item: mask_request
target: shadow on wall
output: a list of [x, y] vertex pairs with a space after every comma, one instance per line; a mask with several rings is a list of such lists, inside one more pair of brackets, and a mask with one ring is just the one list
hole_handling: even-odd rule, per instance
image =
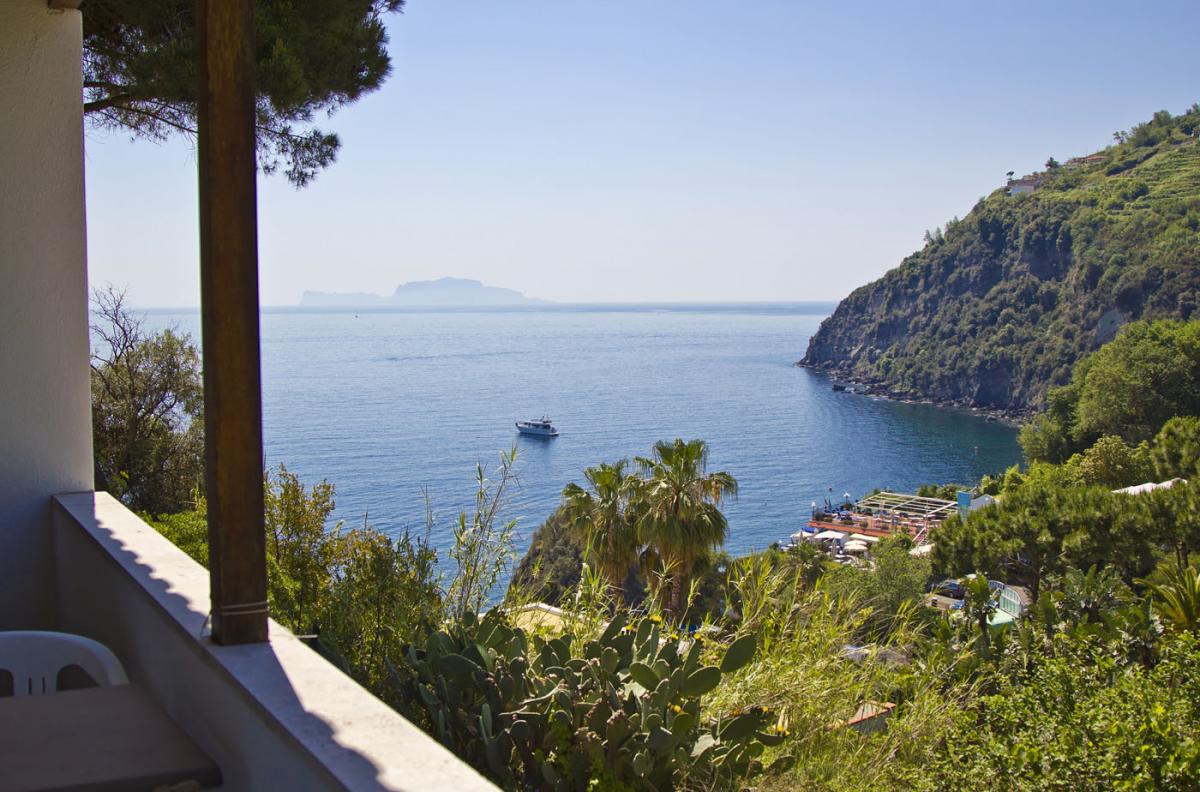
[[230, 788], [327, 789], [333, 788], [378, 789], [453, 786], [460, 790], [493, 789], [484, 779], [273, 621], [269, 643], [222, 647], [208, 639], [209, 577], [207, 571], [106, 493], [84, 493], [57, 497], [53, 524], [60, 629], [93, 638], [109, 646], [125, 664], [132, 681], [145, 687], [163, 708], [219, 765]]

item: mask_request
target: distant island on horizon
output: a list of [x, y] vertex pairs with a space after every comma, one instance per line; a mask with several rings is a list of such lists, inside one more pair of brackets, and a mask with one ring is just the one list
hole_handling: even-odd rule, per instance
[[389, 306], [438, 307], [541, 305], [550, 304], [547, 300], [527, 297], [517, 290], [485, 285], [480, 281], [472, 279], [445, 277], [436, 280], [414, 281], [400, 284], [390, 296], [367, 293], [348, 293], [307, 291], [303, 292], [299, 305], [303, 307], [385, 307]]
[[485, 285], [479, 280], [451, 277], [403, 283], [390, 295], [361, 292], [329, 292], [305, 290], [296, 305], [263, 306], [276, 309], [299, 308], [325, 308], [346, 309], [369, 308], [383, 309], [394, 308], [426, 309], [449, 308], [543, 308], [549, 310], [570, 310], [600, 308], [627, 310], [655, 310], [688, 309], [735, 310], [750, 307], [799, 309], [803, 313], [831, 313], [838, 304], [836, 300], [680, 300], [674, 301], [648, 300], [621, 302], [605, 302], [559, 301], [528, 297], [518, 290]]

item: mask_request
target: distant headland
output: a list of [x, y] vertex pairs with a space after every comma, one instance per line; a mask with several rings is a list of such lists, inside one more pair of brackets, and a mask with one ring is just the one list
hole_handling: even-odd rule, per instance
[[485, 285], [478, 280], [446, 277], [437, 280], [408, 282], [398, 286], [390, 296], [367, 293], [345, 293], [304, 291], [299, 305], [306, 307], [386, 307], [390, 306], [435, 307], [505, 306], [547, 304], [545, 300], [527, 297], [517, 290]]

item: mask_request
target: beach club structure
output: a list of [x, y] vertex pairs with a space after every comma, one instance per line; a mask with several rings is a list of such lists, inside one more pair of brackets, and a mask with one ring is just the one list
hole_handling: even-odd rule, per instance
[[813, 541], [838, 544], [841, 550], [850, 553], [865, 551], [871, 543], [892, 535], [903, 534], [910, 536], [920, 546], [932, 529], [958, 510], [956, 502], [935, 498], [889, 492], [879, 492], [865, 497], [846, 508], [819, 511], [815, 509], [806, 529], [792, 536], [793, 541]]
[[253, 68], [253, 3], [249, 0], [199, 0], [196, 7], [197, 46], [199, 250], [163, 251], [165, 260], [200, 259], [210, 568], [204, 569], [110, 495], [94, 491], [90, 399], [88, 284], [85, 225], [82, 18], [89, 0], [4, 0], [0, 5], [0, 261], [4, 286], [0, 295], [0, 618], [0, 789], [42, 789], [412, 790], [447, 789], [463, 792], [495, 787], [268, 617], [264, 543]]
[[[805, 541], [818, 543], [840, 561], [854, 564], [853, 557], [868, 554], [872, 545], [889, 536], [906, 535], [914, 539], [914, 546], [909, 552], [916, 556], [927, 556], [934, 548], [928, 540], [929, 532], [952, 514], [984, 507], [996, 501], [987, 495], [973, 498], [963, 492], [964, 500], [960, 503], [929, 497], [879, 491], [845, 507], [822, 512], [814, 510], [813, 518], [805, 529], [791, 536], [794, 544]], [[994, 627], [1006, 625], [1019, 618], [1029, 605], [1029, 592], [1000, 581], [988, 580], [996, 608], [988, 622]], [[961, 581], [947, 580], [937, 585], [926, 601], [929, 606], [948, 611], [960, 611], [963, 606]]]

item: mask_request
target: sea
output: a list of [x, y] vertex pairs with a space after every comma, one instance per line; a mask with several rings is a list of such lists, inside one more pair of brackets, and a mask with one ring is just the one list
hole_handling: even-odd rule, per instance
[[[875, 488], [909, 493], [926, 482], [971, 482], [1021, 461], [1014, 428], [969, 412], [833, 391], [828, 375], [794, 366], [832, 303], [775, 304], [553, 305], [507, 309], [414, 310], [264, 309], [261, 321], [265, 463], [285, 466], [309, 483], [326, 480], [336, 487], [336, 518], [390, 532], [424, 530], [429, 509], [433, 510], [432, 540], [444, 559], [459, 512], [473, 508], [477, 465], [494, 478], [502, 452], [517, 449], [516, 479], [502, 505], [501, 518], [517, 520], [514, 551], [522, 555], [534, 530], [556, 509], [564, 484], [583, 481], [582, 471], [593, 464], [650, 455], [655, 441], [700, 438], [709, 444], [708, 469], [728, 471], [739, 481], [739, 497], [723, 506], [730, 525], [725, 549], [736, 555], [786, 540], [806, 523], [814, 503], [864, 495]], [[199, 314], [193, 311], [151, 311], [145, 316], [148, 329], [172, 326], [199, 339]], [[519, 436], [513, 421], [549, 415], [562, 434], [552, 439]]]

